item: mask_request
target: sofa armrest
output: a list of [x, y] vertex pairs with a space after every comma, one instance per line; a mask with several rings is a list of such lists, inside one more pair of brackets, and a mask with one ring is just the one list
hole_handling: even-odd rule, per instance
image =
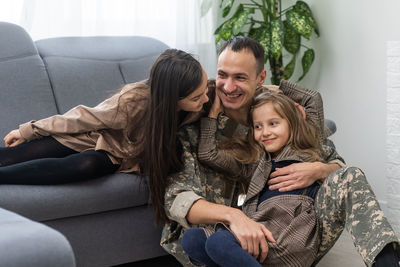
[[71, 246], [65, 237], [54, 229], [40, 223], [35, 222], [10, 211], [0, 208], [0, 266], [17, 267], [39, 266], [44, 267], [75, 267], [75, 258]]

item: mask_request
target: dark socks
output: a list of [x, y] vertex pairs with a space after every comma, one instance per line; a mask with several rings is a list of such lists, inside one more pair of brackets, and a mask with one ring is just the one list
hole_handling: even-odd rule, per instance
[[395, 243], [389, 243], [391, 244], [387, 244], [377, 256], [375, 259], [375, 264], [374, 262], [373, 267], [398, 267], [400, 266], [399, 261], [400, 263], [400, 255], [398, 254], [398, 250], [396, 251], [395, 247], [399, 245]]

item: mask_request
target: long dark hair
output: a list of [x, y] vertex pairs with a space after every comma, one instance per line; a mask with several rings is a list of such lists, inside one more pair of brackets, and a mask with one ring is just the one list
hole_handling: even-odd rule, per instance
[[164, 196], [167, 183], [166, 182], [168, 174], [179, 171], [182, 167], [182, 163], [180, 159], [180, 147], [177, 143], [177, 135], [179, 120], [178, 108], [177, 104], [179, 100], [186, 97], [194, 91], [200, 86], [203, 77], [201, 64], [189, 54], [183, 51], [174, 49], [168, 49], [157, 58], [152, 67], [148, 81], [151, 92], [151, 97], [148, 112], [148, 118], [145, 128], [145, 141], [143, 163], [144, 172], [148, 177], [148, 183], [150, 191], [150, 196], [155, 212], [155, 223], [162, 224], [169, 222], [164, 207]]

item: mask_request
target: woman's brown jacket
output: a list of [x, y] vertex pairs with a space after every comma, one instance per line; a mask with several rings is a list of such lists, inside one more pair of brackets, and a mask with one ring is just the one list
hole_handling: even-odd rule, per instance
[[[78, 152], [89, 150], [104, 150], [108, 155], [112, 162], [120, 165], [119, 172], [126, 172], [139, 171], [139, 167], [138, 160], [144, 148], [144, 124], [147, 118], [147, 112], [150, 99], [150, 89], [145, 81], [125, 85], [119, 93], [115, 94], [93, 108], [81, 105], [73, 108], [62, 115], [55, 115], [41, 120], [28, 122], [18, 126], [22, 137], [28, 141], [46, 136], [51, 136], [64, 145]], [[199, 117], [197, 113], [191, 113], [185, 120], [186, 123], [194, 120]]]

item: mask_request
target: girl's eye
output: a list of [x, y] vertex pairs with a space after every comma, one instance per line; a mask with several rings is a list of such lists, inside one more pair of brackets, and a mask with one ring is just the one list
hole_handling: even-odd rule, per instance
[[277, 122], [271, 122], [270, 124], [271, 126], [275, 126], [279, 123]]
[[261, 126], [259, 125], [254, 125], [254, 129], [261, 129]]

